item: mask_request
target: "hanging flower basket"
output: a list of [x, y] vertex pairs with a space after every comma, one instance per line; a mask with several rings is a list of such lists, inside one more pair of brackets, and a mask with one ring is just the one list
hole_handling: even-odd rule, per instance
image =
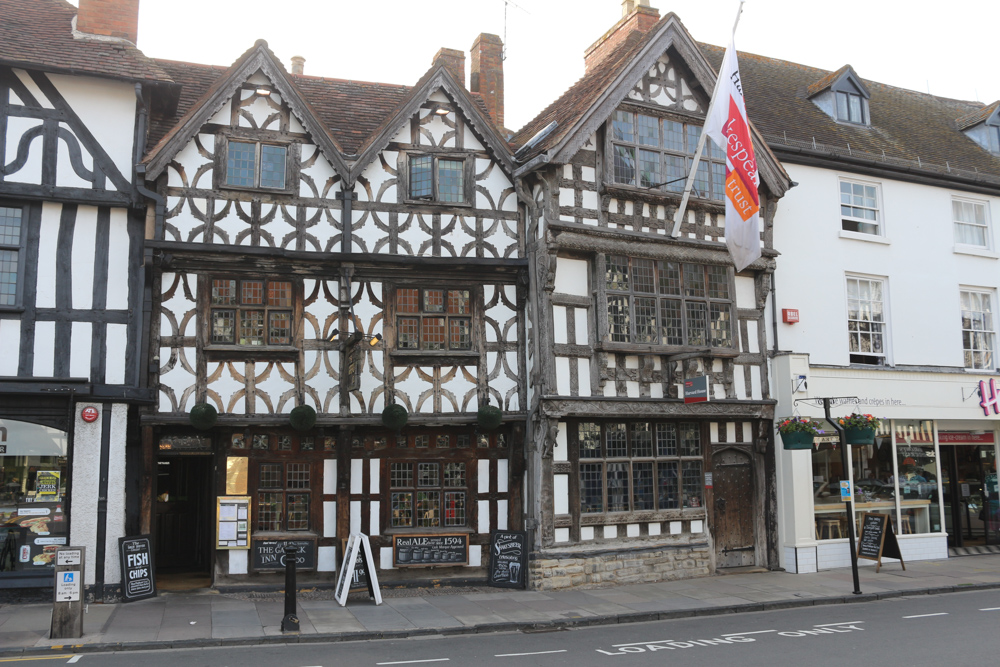
[[398, 431], [406, 425], [408, 418], [408, 413], [405, 407], [397, 404], [390, 404], [384, 409], [381, 417], [383, 425], [392, 430]]
[[874, 444], [875, 433], [881, 424], [881, 420], [870, 414], [852, 413], [851, 415], [839, 418], [838, 422], [845, 430], [845, 443], [852, 445], [869, 445]]
[[499, 407], [488, 404], [479, 408], [477, 416], [478, 426], [485, 431], [492, 431], [499, 427], [502, 421], [502, 412]]
[[806, 450], [812, 448], [815, 436], [819, 433], [819, 424], [811, 419], [792, 417], [779, 422], [776, 427], [781, 437], [784, 449], [789, 450]]
[[316, 422], [317, 416], [315, 409], [307, 405], [299, 405], [291, 410], [289, 417], [290, 423], [293, 428], [298, 431], [307, 431], [313, 428]]
[[216, 423], [218, 415], [216, 408], [208, 403], [199, 403], [193, 406], [189, 414], [189, 421], [196, 429], [203, 430], [209, 429]]

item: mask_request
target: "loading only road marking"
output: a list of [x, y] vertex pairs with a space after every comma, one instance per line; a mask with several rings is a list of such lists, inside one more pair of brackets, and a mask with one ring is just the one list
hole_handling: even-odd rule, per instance
[[718, 637], [707, 639], [661, 640], [649, 641], [612, 645], [615, 651], [609, 651], [595, 648], [596, 652], [606, 655], [617, 655], [647, 653], [663, 650], [683, 649], [701, 647], [708, 647], [738, 643], [747, 643], [759, 641], [751, 635], [772, 634], [785, 637], [803, 637], [859, 631], [864, 631], [860, 626], [864, 622], [857, 621], [813, 625], [813, 629], [781, 631], [773, 629], [740, 633], [726, 633]]

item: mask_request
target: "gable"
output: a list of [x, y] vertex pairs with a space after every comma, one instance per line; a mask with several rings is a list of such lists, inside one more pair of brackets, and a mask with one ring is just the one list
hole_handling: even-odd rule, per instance
[[[703, 114], [707, 112], [707, 104], [704, 100], [705, 96], [698, 85], [691, 82], [685, 71], [679, 64], [679, 58], [675, 55], [673, 59], [669, 53], [664, 52], [628, 93], [627, 99], [657, 105], [665, 109]], [[695, 87], [699, 89], [696, 94]]]

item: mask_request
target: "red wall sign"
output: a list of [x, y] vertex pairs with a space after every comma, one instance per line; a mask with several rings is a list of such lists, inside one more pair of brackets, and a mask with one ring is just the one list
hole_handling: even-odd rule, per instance
[[784, 323], [796, 323], [800, 321], [798, 309], [782, 309], [782, 317]]
[[82, 419], [87, 423], [91, 423], [97, 420], [99, 416], [97, 408], [89, 406], [82, 409], [80, 414]]
[[940, 444], [954, 444], [958, 443], [963, 444], [973, 443], [978, 444], [994, 444], [994, 434], [989, 432], [983, 433], [961, 432], [939, 432], [939, 440]]

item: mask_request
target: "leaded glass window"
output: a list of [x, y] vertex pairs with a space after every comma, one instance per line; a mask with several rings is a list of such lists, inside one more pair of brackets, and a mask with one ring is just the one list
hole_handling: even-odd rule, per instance
[[467, 525], [467, 485], [466, 462], [433, 462], [393, 461], [389, 464], [390, 504], [390, 523], [393, 528], [421, 528], [462, 527]]
[[211, 307], [211, 343], [215, 345], [236, 345], [254, 347], [264, 346], [291, 345], [293, 341], [292, 319], [293, 285], [292, 281], [259, 279], [213, 278], [211, 282], [210, 303]]
[[472, 303], [470, 290], [435, 288], [407, 288], [396, 289], [396, 348], [402, 350], [447, 351], [466, 351], [472, 349]]
[[20, 261], [20, 250], [22, 226], [22, 208], [16, 207], [0, 206], [0, 306], [16, 306], [18, 302], [18, 290]]
[[454, 157], [443, 157], [423, 155], [412, 155], [408, 157], [409, 169], [408, 176], [409, 180], [408, 189], [410, 199], [421, 200], [442, 203], [463, 203], [467, 201], [465, 170], [467, 160]]
[[228, 144], [225, 180], [225, 185], [232, 187], [282, 190], [286, 189], [286, 178], [288, 159], [288, 146], [255, 142], [230, 140]]

